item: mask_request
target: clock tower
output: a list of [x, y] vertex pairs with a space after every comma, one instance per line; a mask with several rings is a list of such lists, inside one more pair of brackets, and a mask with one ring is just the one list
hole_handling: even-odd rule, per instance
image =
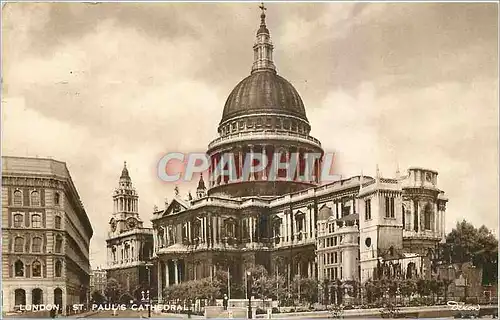
[[139, 198], [135, 189], [132, 184], [132, 181], [125, 161], [119, 181], [118, 187], [114, 190], [113, 197], [113, 216], [109, 222], [110, 230], [110, 235], [120, 234], [134, 229], [143, 227], [143, 223], [139, 216], [138, 210]]
[[153, 252], [153, 234], [151, 228], [145, 228], [139, 214], [139, 197], [133, 185], [125, 161], [119, 180], [118, 186], [113, 193], [113, 212], [109, 224], [108, 237], [106, 241], [107, 245], [107, 277], [116, 279], [120, 284], [121, 288], [128, 292], [132, 297], [140, 299], [141, 292], [149, 289], [150, 284], [154, 281], [153, 265], [149, 262]]

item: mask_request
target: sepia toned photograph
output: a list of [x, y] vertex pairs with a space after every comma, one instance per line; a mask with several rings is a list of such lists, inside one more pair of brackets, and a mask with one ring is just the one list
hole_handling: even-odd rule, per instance
[[498, 52], [498, 2], [26, 2], [2, 1], [1, 171], [2, 191], [2, 318], [328, 319], [409, 318], [498, 318], [499, 149]]

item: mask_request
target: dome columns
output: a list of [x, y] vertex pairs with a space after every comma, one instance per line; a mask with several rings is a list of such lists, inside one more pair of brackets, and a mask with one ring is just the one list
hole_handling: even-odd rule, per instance
[[[210, 153], [210, 161], [211, 165], [209, 170], [210, 178], [210, 187], [214, 188], [225, 185], [246, 183], [251, 182], [267, 182], [272, 183], [277, 181], [281, 181], [305, 183], [311, 185], [315, 185], [320, 182], [321, 164], [320, 158], [315, 158], [308, 155], [312, 153], [323, 154], [315, 148], [309, 148], [304, 146], [284, 145], [277, 145], [266, 142], [257, 142], [241, 146], [236, 146], [228, 148], [218, 148]], [[265, 167], [260, 169], [261, 161], [265, 161]]]

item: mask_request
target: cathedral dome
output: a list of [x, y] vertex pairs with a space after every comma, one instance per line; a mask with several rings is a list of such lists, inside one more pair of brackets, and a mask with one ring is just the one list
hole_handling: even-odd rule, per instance
[[237, 84], [230, 94], [225, 104], [221, 123], [238, 116], [247, 115], [258, 113], [270, 113], [294, 116], [308, 122], [302, 100], [296, 89], [287, 80], [280, 76], [272, 69], [267, 69], [254, 72]]

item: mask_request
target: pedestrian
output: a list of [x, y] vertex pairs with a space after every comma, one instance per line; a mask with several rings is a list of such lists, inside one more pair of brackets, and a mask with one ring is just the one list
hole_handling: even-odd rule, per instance
[[55, 318], [56, 316], [56, 312], [55, 308], [51, 308], [50, 312], [50, 316], [51, 318]]
[[224, 295], [223, 300], [223, 306], [224, 310], [227, 310], [228, 306], [228, 297], [225, 293]]

